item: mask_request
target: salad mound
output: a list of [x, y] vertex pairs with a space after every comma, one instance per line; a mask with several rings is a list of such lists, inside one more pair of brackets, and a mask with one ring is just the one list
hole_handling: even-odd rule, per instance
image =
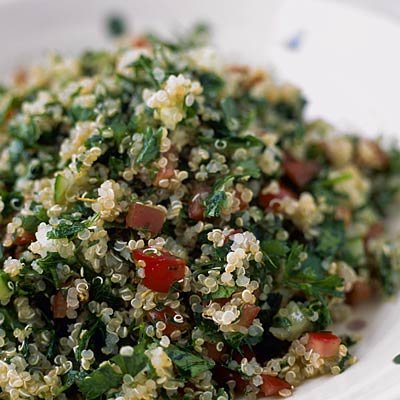
[[332, 322], [346, 318], [357, 303], [394, 294], [399, 284], [399, 242], [386, 238], [384, 220], [399, 194], [400, 154], [396, 147], [386, 150], [376, 141], [340, 133], [324, 121], [307, 121], [304, 116], [305, 100], [298, 88], [274, 80], [268, 72], [246, 66], [223, 63], [209, 44], [202, 28], [170, 43], [152, 35], [123, 40], [115, 51], [88, 51], [70, 60], [54, 54], [44, 65], [17, 71], [12, 84], [0, 88], [0, 303], [0, 399], [173, 399], [226, 400], [242, 395], [249, 399], [266, 396], [288, 396], [304, 380], [324, 374], [339, 374], [356, 361], [348, 350], [353, 338], [330, 331]]

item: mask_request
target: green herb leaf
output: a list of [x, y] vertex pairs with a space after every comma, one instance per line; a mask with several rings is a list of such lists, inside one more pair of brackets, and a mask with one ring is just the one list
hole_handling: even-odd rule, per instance
[[71, 370], [67, 372], [67, 373], [63, 378], [63, 385], [61, 386], [57, 389], [57, 396], [69, 389], [72, 385], [76, 384], [79, 386], [80, 382], [88, 375], [86, 372], [82, 372], [75, 370]]
[[22, 208], [23, 200], [24, 199], [21, 193], [19, 192], [9, 192], [1, 190], [0, 191], [0, 196], [4, 205], [4, 207], [0, 214], [4, 216], [5, 217], [7, 217], [13, 214]]
[[273, 239], [268, 240], [261, 241], [261, 247], [267, 267], [268, 266], [274, 270], [279, 270], [281, 264], [289, 250], [288, 246], [283, 242]]
[[390, 296], [394, 294], [396, 290], [395, 277], [395, 271], [393, 271], [390, 257], [382, 252], [382, 253], [378, 259], [377, 265], [378, 269], [378, 277], [381, 283], [383, 291], [386, 295]]
[[206, 217], [217, 217], [220, 215], [222, 208], [226, 205], [227, 197], [226, 193], [223, 191], [217, 191], [208, 196], [206, 200], [205, 201], [205, 213]]
[[144, 353], [145, 347], [144, 341], [143, 344], [140, 344], [135, 347], [132, 356], [126, 356], [118, 355], [114, 356], [111, 360], [120, 367], [123, 374], [128, 374], [133, 377], [142, 370], [147, 365], [148, 359]]
[[226, 204], [227, 196], [224, 190], [225, 186], [226, 186], [232, 183], [235, 177], [231, 175], [227, 175], [222, 178], [218, 179], [214, 185], [211, 193], [206, 199], [204, 203], [205, 205], [205, 213], [206, 217], [218, 217], [220, 214], [222, 209]]
[[47, 239], [51, 239], [72, 238], [73, 237], [78, 233], [84, 229], [85, 229], [85, 225], [83, 223], [79, 222], [74, 222], [66, 220], [62, 220], [53, 230], [47, 233]]
[[119, 146], [124, 138], [125, 137], [129, 134], [128, 131], [128, 125], [120, 118], [116, 118], [111, 122], [110, 127], [113, 132], [113, 137], [117, 145], [118, 146]]
[[60, 283], [57, 272], [57, 266], [60, 262], [65, 264], [66, 260], [63, 258], [57, 253], [48, 253], [46, 257], [37, 260], [38, 265], [39, 265], [48, 276], [49, 274], [51, 278], [55, 287], [58, 288], [60, 285]]
[[268, 240], [266, 240], [261, 243], [262, 250], [270, 256], [283, 257], [289, 252], [289, 248], [288, 247], [285, 243], [278, 240], [272, 239]]
[[143, 143], [142, 149], [140, 151], [137, 157], [136, 162], [137, 165], [141, 164], [146, 165], [158, 158], [160, 151], [160, 146], [163, 129], [159, 128], [156, 132], [151, 128], [147, 128], [144, 134]]
[[212, 360], [208, 360], [201, 357], [193, 354], [187, 351], [182, 350], [177, 347], [173, 346], [169, 346], [166, 350], [167, 354], [178, 369], [183, 373], [187, 373], [191, 377], [195, 377], [201, 373], [209, 370], [215, 366], [215, 364]]
[[204, 90], [204, 92], [205, 96], [209, 98], [213, 98], [217, 97], [223, 88], [225, 84], [224, 80], [219, 76], [213, 73], [207, 72], [200, 74], [199, 79], [200, 82]]
[[238, 289], [234, 287], [224, 286], [219, 286], [218, 290], [215, 292], [211, 293], [209, 297], [212, 299], [229, 298], [231, 297], [233, 293]]
[[247, 335], [244, 334], [239, 332], [228, 332], [224, 334], [225, 341], [226, 341], [228, 345], [237, 350], [239, 350], [243, 343], [246, 339]]
[[345, 237], [344, 226], [343, 221], [328, 220], [320, 225], [320, 233], [318, 237], [318, 243], [316, 247], [316, 253], [320, 255], [323, 258], [331, 258], [335, 256], [339, 250], [345, 243]]
[[239, 124], [238, 117], [239, 113], [238, 108], [233, 98], [229, 97], [224, 99], [221, 102], [221, 107], [223, 112], [226, 125], [229, 130], [234, 131], [238, 129], [239, 128]]
[[310, 296], [314, 296], [319, 298], [321, 294], [338, 297], [343, 297], [343, 292], [338, 290], [338, 286], [339, 287], [343, 286], [343, 279], [336, 275], [332, 275], [325, 277], [327, 278], [319, 279], [308, 278], [306, 275], [296, 277], [297, 281], [294, 280], [287, 282], [288, 286], [303, 291]]
[[117, 372], [113, 366], [109, 363], [106, 363], [93, 372], [91, 374], [80, 381], [76, 382], [80, 390], [85, 397], [86, 400], [92, 400], [96, 399], [105, 394], [111, 389], [117, 387], [121, 384], [123, 375]]
[[11, 123], [8, 127], [9, 134], [13, 137], [20, 140], [26, 145], [30, 147], [34, 146], [42, 133], [35, 122], [33, 117], [31, 117], [28, 122], [24, 123]]
[[228, 143], [228, 147], [232, 149], [241, 148], [263, 147], [264, 147], [264, 143], [258, 138], [252, 135], [246, 135], [246, 136], [227, 138]]
[[104, 137], [100, 135], [92, 135], [94, 136], [90, 136], [85, 142], [85, 147], [89, 148], [97, 146], [97, 147], [101, 145], [104, 141]]
[[362, 265], [366, 262], [366, 258], [364, 242], [363, 238], [347, 238], [340, 252], [339, 258], [346, 262], [350, 265], [356, 267]]
[[107, 21], [107, 29], [109, 34], [113, 37], [117, 37], [122, 35], [127, 32], [126, 31], [126, 25], [125, 21], [123, 17], [119, 15], [110, 15]]
[[41, 221], [34, 215], [28, 215], [22, 217], [22, 227], [26, 230], [33, 233], [35, 232], [37, 228]]
[[92, 317], [85, 321], [85, 329], [84, 333], [80, 336], [77, 348], [75, 350], [75, 357], [77, 361], [80, 361], [82, 352], [84, 350], [89, 346], [90, 341], [96, 332], [96, 331], [100, 330], [104, 328], [104, 324], [96, 317]]
[[393, 362], [396, 364], [400, 364], [400, 354], [399, 354], [393, 358]]
[[240, 161], [235, 164], [234, 168], [238, 175], [243, 176], [248, 176], [252, 178], [259, 178], [261, 175], [261, 171], [257, 164], [256, 160], [252, 158], [248, 158], [250, 159], [242, 160]]
[[348, 348], [357, 344], [360, 339], [356, 337], [353, 335], [342, 335], [340, 336], [341, 340], [341, 343], [344, 345]]
[[96, 114], [95, 110], [92, 108], [86, 108], [76, 105], [74, 105], [69, 108], [67, 112], [69, 116], [74, 122], [81, 121], [92, 120], [95, 118]]
[[313, 254], [309, 250], [307, 259], [302, 263], [299, 256], [304, 249], [304, 246], [295, 243], [292, 247], [285, 265], [284, 278], [283, 280], [285, 284], [292, 288], [304, 291], [308, 295], [319, 298], [322, 294], [339, 297], [343, 297], [343, 292], [337, 289], [343, 285], [343, 279], [336, 275], [328, 275], [326, 271], [322, 266], [322, 259]]

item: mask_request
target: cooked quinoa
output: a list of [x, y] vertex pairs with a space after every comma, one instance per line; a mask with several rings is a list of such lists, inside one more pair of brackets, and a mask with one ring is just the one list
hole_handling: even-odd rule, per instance
[[385, 149], [377, 142], [338, 132], [323, 121], [307, 121], [304, 117], [305, 100], [298, 88], [274, 81], [268, 72], [241, 65], [224, 64], [199, 32], [170, 43], [153, 36], [123, 40], [115, 51], [90, 51], [70, 60], [54, 55], [44, 65], [16, 72], [13, 84], [0, 88], [0, 299], [0, 399], [175, 399], [226, 400], [244, 394], [246, 399], [275, 395], [286, 397], [304, 380], [324, 374], [339, 374], [356, 361], [347, 350], [352, 341], [329, 332], [333, 320], [345, 318], [356, 303], [394, 294], [400, 282], [400, 246], [386, 238], [384, 221], [399, 192], [400, 154], [396, 148]]

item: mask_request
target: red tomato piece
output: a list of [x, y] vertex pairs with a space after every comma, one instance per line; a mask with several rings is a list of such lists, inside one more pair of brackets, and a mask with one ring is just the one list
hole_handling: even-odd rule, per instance
[[165, 212], [158, 208], [152, 206], [144, 205], [139, 203], [135, 203], [130, 206], [126, 219], [126, 225], [129, 227], [134, 229], [147, 230], [154, 234], [156, 234], [161, 231], [166, 218]]
[[387, 168], [389, 165], [389, 159], [388, 155], [380, 146], [377, 142], [369, 139], [361, 139], [357, 146], [357, 159], [358, 163], [365, 167], [380, 170]]
[[192, 198], [189, 202], [188, 207], [188, 215], [190, 219], [198, 221], [204, 220], [204, 210], [205, 212], [204, 202], [211, 190], [209, 186], [205, 184], [197, 184], [194, 188], [193, 193], [194, 193]]
[[230, 241], [228, 240], [233, 240], [233, 236], [238, 233], [240, 233], [243, 231], [240, 229], [235, 229], [227, 236], [226, 237], [224, 243], [225, 244], [226, 244]]
[[138, 35], [140, 36], [133, 37], [131, 42], [133, 47], [140, 48], [144, 48], [151, 49], [152, 46], [150, 41], [149, 40], [146, 36]]
[[241, 351], [234, 351], [232, 357], [234, 360], [240, 364], [242, 360], [242, 359], [246, 358], [249, 361], [255, 357], [256, 357], [253, 351], [249, 346], [245, 345], [239, 350]]
[[67, 307], [67, 303], [65, 298], [61, 291], [58, 291], [55, 295], [53, 299], [52, 310], [53, 314], [53, 318], [57, 319], [61, 319], [66, 317]]
[[308, 334], [309, 336], [308, 342], [306, 346], [307, 350], [312, 350], [317, 353], [324, 358], [328, 358], [336, 356], [338, 353], [341, 340], [339, 337], [329, 332], [312, 332]]
[[248, 384], [248, 381], [242, 378], [242, 376], [236, 371], [234, 371], [220, 365], [217, 365], [213, 370], [213, 376], [217, 382], [221, 385], [225, 385], [229, 381], [234, 381], [236, 384], [235, 388], [235, 392], [242, 395], [245, 391]]
[[36, 240], [35, 234], [25, 230], [22, 234], [22, 235], [16, 237], [14, 241], [14, 244], [20, 246], [26, 245], [31, 243]]
[[245, 304], [242, 309], [241, 312], [240, 318], [238, 322], [239, 325], [245, 327], [250, 327], [254, 320], [257, 316], [261, 309], [260, 307], [250, 304]]
[[22, 68], [19, 68], [15, 73], [13, 77], [14, 83], [18, 86], [20, 86], [25, 85], [28, 79], [28, 74], [26, 70]]
[[374, 239], [380, 237], [384, 232], [384, 226], [382, 222], [379, 222], [372, 224], [369, 228], [364, 238], [365, 242], [367, 242], [371, 239]]
[[217, 303], [222, 307], [231, 300], [229, 299], [231, 298], [219, 298], [217, 299], [213, 299], [213, 302], [216, 303]]
[[283, 162], [283, 169], [286, 175], [298, 188], [302, 188], [306, 185], [317, 176], [320, 170], [320, 165], [316, 161], [308, 160], [296, 160], [291, 157], [286, 157]]
[[346, 301], [348, 304], [355, 305], [366, 301], [372, 297], [374, 292], [372, 287], [370, 283], [363, 281], [358, 281], [356, 282], [355, 282], [351, 290], [346, 296]]
[[226, 354], [227, 348], [225, 344], [220, 352], [217, 348], [216, 343], [206, 342], [204, 345], [208, 357], [212, 359], [214, 361], [218, 363], [222, 361], [222, 357]]
[[12, 108], [11, 108], [7, 110], [4, 116], [3, 123], [7, 123], [16, 113], [16, 110]]
[[280, 207], [279, 200], [282, 200], [287, 197], [295, 199], [297, 197], [293, 191], [281, 183], [279, 183], [279, 189], [278, 193], [266, 193], [264, 194], [261, 190], [258, 200], [259, 204], [263, 207], [268, 210], [279, 211]]
[[274, 396], [278, 395], [280, 390], [287, 389], [291, 389], [291, 385], [289, 384], [284, 380], [277, 377], [272, 376], [264, 374], [263, 376], [262, 374], [263, 382], [261, 386], [261, 393], [265, 396]]
[[234, 192], [235, 197], [239, 200], [239, 210], [242, 211], [248, 208], [249, 207], [249, 203], [245, 202], [241, 197], [241, 193], [237, 191]]
[[172, 284], [184, 278], [185, 272], [185, 261], [172, 255], [166, 251], [162, 251], [157, 254], [157, 253], [144, 250], [134, 250], [132, 253], [133, 259], [137, 262], [142, 260], [145, 264], [145, 276], [142, 283], [148, 288], [155, 291], [164, 293], [168, 292]]
[[157, 173], [155, 178], [154, 183], [155, 186], [159, 186], [161, 180], [173, 178], [175, 174], [175, 170], [174, 167], [168, 164], [167, 165], [165, 168], [160, 169]]
[[338, 207], [335, 211], [335, 219], [340, 221], [340, 220], [344, 222], [344, 224], [346, 227], [350, 225], [352, 217], [350, 209], [345, 207]]
[[180, 323], [176, 322], [174, 318], [175, 316], [179, 315], [178, 313], [169, 307], [165, 307], [164, 309], [160, 310], [154, 309], [149, 311], [148, 315], [150, 319], [155, 323], [161, 321], [165, 323], [166, 327], [162, 334], [169, 336], [176, 330], [182, 331], [186, 330], [189, 326], [188, 322], [183, 321]]
[[159, 186], [161, 180], [174, 178], [175, 174], [175, 169], [177, 165], [177, 160], [176, 155], [173, 150], [172, 148], [171, 150], [162, 155], [168, 159], [167, 163], [165, 167], [160, 169], [157, 173], [153, 182], [154, 186]]

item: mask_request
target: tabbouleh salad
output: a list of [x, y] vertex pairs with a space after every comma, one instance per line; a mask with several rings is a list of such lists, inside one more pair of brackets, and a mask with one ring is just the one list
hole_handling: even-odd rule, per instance
[[171, 43], [152, 35], [126, 40], [114, 51], [90, 51], [70, 60], [54, 54], [44, 65], [16, 72], [13, 83], [0, 89], [0, 263], [0, 399], [172, 399], [227, 400], [242, 395], [247, 399], [275, 395], [286, 397], [304, 380], [324, 374], [339, 374], [356, 361], [347, 350], [352, 341], [329, 331], [331, 323], [348, 315], [353, 305], [378, 295], [393, 296], [400, 282], [400, 246], [385, 237], [384, 220], [395, 201], [400, 187], [400, 153], [396, 148], [384, 149], [378, 142], [340, 133], [323, 121], [307, 121], [304, 117], [305, 99], [296, 87], [276, 82], [266, 71], [241, 65], [224, 64], [207, 44], [205, 31], [201, 28]]

